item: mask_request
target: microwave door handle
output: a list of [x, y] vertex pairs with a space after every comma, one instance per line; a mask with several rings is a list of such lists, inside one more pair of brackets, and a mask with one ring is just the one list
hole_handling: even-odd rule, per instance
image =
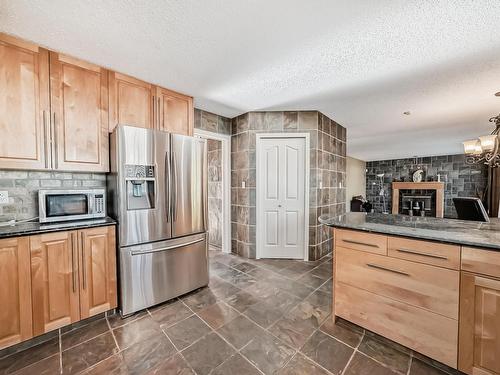
[[95, 211], [95, 200], [92, 193], [91, 195], [90, 192], [88, 195], [87, 193], [88, 210], [87, 214], [93, 214]]

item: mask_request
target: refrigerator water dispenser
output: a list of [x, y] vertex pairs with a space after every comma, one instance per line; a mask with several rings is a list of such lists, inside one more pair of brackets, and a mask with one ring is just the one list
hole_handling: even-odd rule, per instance
[[125, 172], [126, 187], [127, 199], [127, 210], [134, 210], [151, 209], [155, 208], [155, 181], [154, 166], [140, 165], [125, 165]]

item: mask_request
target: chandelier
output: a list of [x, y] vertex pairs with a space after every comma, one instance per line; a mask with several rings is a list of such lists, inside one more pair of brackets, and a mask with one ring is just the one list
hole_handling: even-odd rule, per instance
[[489, 135], [481, 136], [477, 139], [463, 142], [466, 159], [466, 164], [476, 164], [483, 163], [494, 168], [500, 166], [500, 135], [499, 137], [500, 129], [500, 114], [489, 119], [489, 122], [495, 123], [495, 130]]

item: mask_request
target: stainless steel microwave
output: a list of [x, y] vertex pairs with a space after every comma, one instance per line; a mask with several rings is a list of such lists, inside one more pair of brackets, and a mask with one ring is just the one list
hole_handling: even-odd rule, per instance
[[59, 189], [39, 190], [38, 194], [39, 202], [39, 221], [42, 223], [101, 218], [106, 217], [106, 193], [104, 188], [97, 188], [95, 189], [69, 189], [65, 190]]

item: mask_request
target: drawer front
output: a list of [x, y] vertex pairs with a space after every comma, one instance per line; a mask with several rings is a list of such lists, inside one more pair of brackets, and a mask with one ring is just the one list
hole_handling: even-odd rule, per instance
[[500, 251], [494, 251], [476, 248], [462, 247], [462, 270], [500, 278]]
[[459, 301], [459, 282], [460, 276], [459, 271], [450, 270], [388, 257], [341, 248], [337, 248], [336, 261], [337, 268], [336, 273], [337, 281], [406, 303], [454, 319], [458, 319]]
[[335, 243], [336, 247], [340, 247], [363, 251], [377, 254], [386, 255], [387, 253], [387, 236], [357, 231], [335, 229]]
[[427, 241], [416, 240], [394, 237], [388, 237], [388, 255], [392, 257], [409, 260], [451, 269], [460, 270], [460, 246], [438, 243]]
[[339, 316], [378, 334], [388, 338], [456, 369], [457, 365], [458, 321], [418, 308], [341, 283], [337, 283], [335, 289], [335, 315]]

